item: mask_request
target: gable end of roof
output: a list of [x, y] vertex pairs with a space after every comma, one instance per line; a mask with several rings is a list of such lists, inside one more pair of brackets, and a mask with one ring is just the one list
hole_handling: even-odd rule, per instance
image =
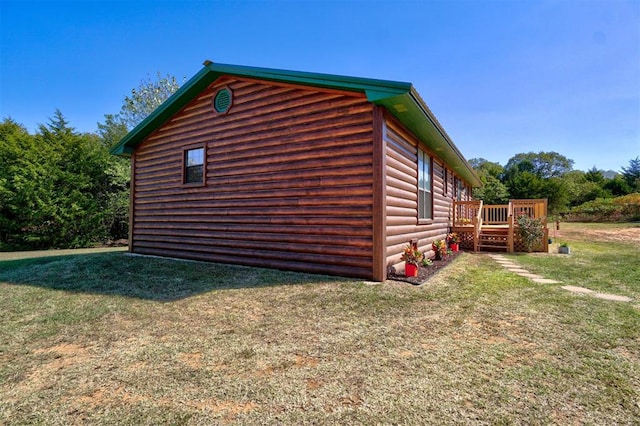
[[117, 144], [110, 151], [113, 155], [131, 156], [137, 146], [154, 131], [160, 127], [206, 88], [210, 84], [222, 76], [233, 76], [322, 88], [364, 93], [370, 102], [384, 107], [419, 138], [427, 146], [434, 151], [460, 175], [473, 186], [481, 186], [479, 178], [410, 83], [326, 74], [221, 64], [206, 61], [204, 67], [144, 120], [133, 129]]

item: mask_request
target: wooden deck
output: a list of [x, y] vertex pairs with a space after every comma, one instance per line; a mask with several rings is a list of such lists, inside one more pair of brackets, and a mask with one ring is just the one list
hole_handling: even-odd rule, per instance
[[525, 214], [535, 219], [543, 218], [544, 236], [534, 250], [544, 252], [548, 251], [547, 199], [526, 199], [524, 200], [510, 200], [508, 205], [484, 205], [482, 200], [462, 201], [454, 201], [453, 208], [453, 223], [450, 230], [460, 235], [462, 248], [471, 249], [475, 252], [480, 251], [492, 251], [521, 252], [527, 251], [517, 234], [517, 224], [514, 217]]

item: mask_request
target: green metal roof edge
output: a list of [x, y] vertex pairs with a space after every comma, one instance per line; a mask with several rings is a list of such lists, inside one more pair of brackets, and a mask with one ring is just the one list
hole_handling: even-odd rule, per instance
[[325, 74], [242, 66], [223, 64], [207, 63], [202, 69], [144, 120], [133, 129], [116, 145], [110, 150], [111, 154], [129, 156], [140, 142], [169, 119], [210, 84], [223, 75], [246, 77], [263, 80], [342, 90], [365, 93], [370, 93], [375, 97], [393, 96], [411, 91], [411, 84], [409, 83]]
[[201, 70], [189, 80], [155, 110], [126, 135], [120, 142], [110, 149], [111, 154], [126, 156], [130, 156], [137, 145], [156, 129], [163, 124], [183, 107], [209, 84], [206, 77], [209, 72], [206, 67]]
[[188, 81], [151, 114], [124, 137], [110, 152], [115, 155], [130, 156], [137, 145], [168, 120], [210, 84], [223, 75], [253, 78], [263, 80], [364, 93], [370, 102], [383, 106], [413, 132], [425, 145], [433, 150], [444, 160], [453, 167], [456, 172], [474, 186], [480, 186], [481, 182], [472, 168], [454, 144], [410, 83], [326, 74], [211, 63], [207, 61], [202, 69]]
[[[436, 134], [435, 139], [431, 139], [432, 145], [426, 144], [433, 150], [454, 169], [457, 174], [464, 178], [474, 187], [482, 186], [482, 182], [473, 168], [459, 150], [438, 120], [417, 92], [413, 88], [409, 95], [412, 101], [420, 111], [419, 114], [426, 117]], [[424, 123], [414, 130], [414, 133], [424, 141], [422, 135], [426, 133], [424, 128]]]
[[460, 176], [475, 187], [482, 186], [482, 183], [475, 171], [455, 145], [442, 126], [415, 90], [412, 88], [410, 92], [398, 96], [376, 99], [373, 103], [383, 106], [417, 137], [427, 147], [434, 152], [443, 160]]

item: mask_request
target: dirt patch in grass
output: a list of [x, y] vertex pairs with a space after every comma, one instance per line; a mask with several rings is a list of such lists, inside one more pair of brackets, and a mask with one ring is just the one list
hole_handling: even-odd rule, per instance
[[[640, 223], [632, 224], [608, 224], [574, 223], [562, 223], [560, 231], [556, 231], [557, 238], [561, 240], [565, 237], [573, 237], [585, 240], [600, 241], [605, 242], [609, 241], [613, 242], [632, 243], [640, 244]], [[553, 235], [554, 230], [550, 230], [550, 234]]]
[[88, 254], [111, 252], [126, 252], [128, 247], [122, 247], [118, 246], [116, 247], [104, 247], [81, 249], [71, 249], [49, 250], [28, 251], [6, 252], [0, 252], [0, 261], [18, 260], [23, 259], [39, 258], [57, 256], [64, 256]]
[[609, 229], [605, 230], [591, 229], [586, 228], [581, 231], [583, 235], [595, 240], [604, 241], [629, 242], [635, 242], [640, 243], [640, 226], [635, 228], [630, 228], [613, 230]]

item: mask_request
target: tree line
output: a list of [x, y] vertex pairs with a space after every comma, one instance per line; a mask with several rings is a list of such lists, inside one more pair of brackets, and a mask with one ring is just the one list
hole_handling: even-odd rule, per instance
[[180, 87], [175, 77], [158, 75], [156, 80], [148, 78], [124, 98], [120, 113], [105, 115], [103, 122], [97, 124], [96, 132], [82, 133], [75, 130], [57, 109], [48, 124], [39, 126], [35, 134], [29, 133], [25, 127], [10, 118], [4, 118], [0, 125], [0, 251], [60, 248], [75, 248], [107, 243], [128, 238], [129, 194], [130, 173], [129, 160], [111, 155], [108, 150]]
[[474, 188], [474, 198], [483, 200], [485, 204], [504, 204], [510, 199], [533, 198], [544, 198], [548, 200], [549, 213], [558, 216], [570, 215], [575, 208], [589, 202], [602, 199], [610, 199], [640, 192], [640, 156], [630, 160], [627, 167], [622, 166], [622, 172], [610, 177], [605, 176], [605, 172], [594, 167], [587, 171], [573, 170], [573, 161], [556, 152], [518, 153], [507, 161], [505, 166], [480, 158], [471, 159], [470, 163], [474, 167], [483, 183], [482, 187]]
[[[120, 113], [106, 115], [93, 134], [77, 132], [68, 122], [60, 111], [56, 111], [48, 124], [39, 126], [35, 134], [29, 133], [25, 127], [8, 117], [0, 123], [0, 251], [37, 249], [85, 247], [127, 238], [129, 207], [129, 160], [110, 155], [109, 149], [174, 92], [180, 85], [175, 77], [158, 75], [156, 80], [144, 80], [124, 98]], [[622, 173], [609, 177], [595, 167], [586, 172], [572, 169], [573, 161], [555, 152], [515, 154], [505, 166], [483, 159], [470, 160], [484, 185], [474, 190], [474, 198], [481, 199], [487, 204], [502, 204], [513, 198], [547, 198], [551, 214], [566, 214], [573, 208], [601, 199], [607, 199], [640, 192], [640, 158], [631, 159], [627, 168], [622, 166]]]

